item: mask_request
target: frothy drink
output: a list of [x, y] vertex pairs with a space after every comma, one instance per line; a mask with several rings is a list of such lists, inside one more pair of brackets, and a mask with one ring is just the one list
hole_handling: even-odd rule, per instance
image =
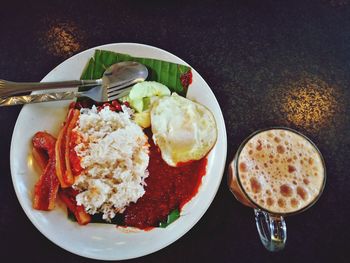
[[274, 129], [261, 132], [252, 137], [244, 146], [239, 155], [237, 161], [238, 174], [239, 180], [244, 191], [254, 203], [264, 209], [273, 213], [278, 213], [285, 214], [301, 210], [317, 199], [323, 187], [325, 177], [324, 164], [318, 151], [307, 139], [298, 134], [288, 130], [280, 129]]

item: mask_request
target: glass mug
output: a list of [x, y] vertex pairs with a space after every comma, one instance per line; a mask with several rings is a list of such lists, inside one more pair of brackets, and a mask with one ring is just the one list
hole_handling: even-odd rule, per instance
[[284, 217], [302, 212], [309, 208], [318, 200], [324, 189], [326, 179], [325, 162], [320, 152], [314, 143], [304, 135], [290, 128], [276, 127], [258, 131], [252, 134], [242, 143], [229, 167], [228, 180], [228, 187], [239, 202], [254, 209], [257, 229], [261, 240], [266, 249], [270, 251], [279, 251], [285, 247], [287, 235], [287, 230]]

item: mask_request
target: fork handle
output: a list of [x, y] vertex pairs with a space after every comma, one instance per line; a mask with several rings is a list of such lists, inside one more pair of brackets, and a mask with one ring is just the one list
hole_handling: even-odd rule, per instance
[[71, 100], [79, 96], [81, 94], [78, 92], [72, 91], [74, 92], [60, 92], [56, 93], [38, 94], [30, 95], [18, 96], [10, 97], [2, 99], [0, 97], [0, 106], [9, 106], [27, 104], [46, 102], [53, 101], [67, 100]]
[[74, 80], [70, 81], [48, 82], [37, 82], [39, 83], [31, 82], [25, 82], [21, 83], [2, 80], [0, 80], [0, 97], [5, 98], [16, 94], [33, 91], [51, 89], [64, 88], [84, 86], [96, 86], [102, 84], [102, 79], [96, 80]]

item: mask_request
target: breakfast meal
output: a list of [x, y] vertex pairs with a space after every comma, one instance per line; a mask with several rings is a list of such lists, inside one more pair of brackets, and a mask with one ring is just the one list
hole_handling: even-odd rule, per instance
[[[272, 213], [279, 214], [286, 214], [295, 212], [303, 209], [315, 201], [321, 193], [324, 185], [325, 175], [325, 171], [323, 162], [319, 152], [312, 143], [302, 136], [290, 130], [284, 129], [272, 129], [257, 133], [245, 143], [238, 156], [237, 161], [238, 178], [243, 191], [248, 196], [250, 200], [248, 200], [239, 188], [236, 178], [232, 176], [229, 184], [231, 189], [236, 193], [237, 198], [245, 204], [250, 205], [251, 201], [261, 208]], [[235, 174], [235, 169], [231, 165], [231, 173]]]
[[104, 103], [95, 103], [80, 101], [71, 104], [65, 121], [56, 138], [44, 131], [37, 132], [33, 138], [33, 158], [42, 170], [41, 175], [34, 189], [33, 208], [40, 210], [53, 210], [58, 197], [64, 203], [77, 222], [82, 225], [92, 222], [111, 222], [121, 226], [128, 226], [146, 229], [163, 225], [172, 212], [180, 213], [181, 209], [198, 191], [202, 178], [206, 174], [207, 155], [216, 143], [217, 129], [213, 114], [204, 106], [188, 99], [182, 94], [178, 94], [158, 81], [144, 81], [133, 86], [129, 94], [120, 99]]

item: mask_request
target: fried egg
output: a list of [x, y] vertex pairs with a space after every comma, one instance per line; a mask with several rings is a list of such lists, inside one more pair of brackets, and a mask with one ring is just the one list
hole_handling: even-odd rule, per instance
[[209, 152], [216, 142], [217, 136], [217, 129], [215, 119], [212, 113], [204, 106], [173, 93], [171, 96], [167, 96], [160, 98], [152, 104], [151, 111], [151, 125], [153, 136], [153, 140], [160, 149], [163, 160], [170, 166], [176, 166], [180, 163], [201, 159]]

